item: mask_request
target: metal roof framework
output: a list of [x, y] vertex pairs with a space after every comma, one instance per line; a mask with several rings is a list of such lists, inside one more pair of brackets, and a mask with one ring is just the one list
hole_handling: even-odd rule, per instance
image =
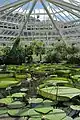
[[[17, 14], [21, 8], [22, 9], [24, 10], [21, 12], [25, 14], [23, 15], [27, 15], [27, 16], [26, 20], [22, 23], [20, 30], [19, 30], [17, 35], [15, 36], [20, 37], [24, 29], [25, 25], [27, 25], [28, 21], [29, 21], [30, 15], [31, 15], [35, 12], [32, 11], [35, 11], [35, 7], [38, 1], [43, 7], [43, 8], [47, 14], [52, 23], [56, 30], [59, 34], [60, 37], [63, 37], [63, 35], [61, 31], [58, 27], [55, 21], [66, 22], [66, 23], [68, 22], [75, 21], [80, 19], [80, 1], [78, 0], [14, 0], [14, 2], [11, 2], [7, 4], [0, 6], [0, 21], [2, 21], [5, 16], [9, 16], [10, 14], [16, 12], [17, 10]], [[10, 32], [7, 32], [7, 36], [8, 34]], [[11, 35], [13, 34], [11, 31]], [[39, 13], [39, 14], [43, 14], [41, 13]], [[16, 15], [14, 14], [13, 14], [14, 16]], [[6, 32], [5, 29], [4, 32]], [[2, 38], [4, 38], [3, 35]], [[6, 36], [5, 38], [7, 39]], [[30, 3], [30, 7], [29, 5]], [[37, 14], [38, 16], [38, 12]]]

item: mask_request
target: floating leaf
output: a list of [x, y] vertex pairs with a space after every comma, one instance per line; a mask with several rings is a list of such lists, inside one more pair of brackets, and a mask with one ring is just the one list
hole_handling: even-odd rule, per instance
[[53, 109], [53, 112], [48, 113], [50, 114], [45, 115], [45, 118], [49, 120], [62, 120], [66, 117], [66, 113], [63, 111], [59, 109]]
[[12, 94], [12, 97], [19, 98], [25, 97], [26, 93], [16, 93]]
[[70, 76], [74, 79], [79, 79], [80, 77], [80, 75], [79, 75]]
[[16, 78], [21, 79], [25, 79], [26, 77], [26, 75], [24, 74], [20, 75], [22, 74], [16, 74]]
[[18, 81], [0, 81], [0, 88], [5, 88], [19, 83]]
[[43, 99], [41, 98], [31, 98], [30, 100], [29, 98], [29, 103], [39, 103], [43, 102]]
[[78, 117], [73, 120], [80, 120], [80, 117]]
[[7, 109], [6, 107], [2, 107], [1, 109], [0, 107], [0, 115], [5, 114], [6, 114], [8, 110]]
[[70, 107], [74, 110], [79, 110], [80, 112], [80, 105], [71, 105]]
[[0, 103], [8, 104], [12, 102], [14, 100], [10, 97], [6, 97], [8, 98], [4, 98], [0, 99]]
[[26, 117], [29, 116], [31, 117], [32, 116], [36, 117], [35, 116], [41, 115], [34, 110], [34, 109], [25, 108], [23, 109], [16, 109], [8, 110], [8, 114], [11, 116]]
[[16, 109], [21, 108], [25, 106], [25, 103], [18, 101], [14, 101], [16, 102], [13, 102], [9, 104], [8, 105], [7, 107], [11, 109], [12, 108], [18, 108]]
[[52, 87], [47, 87], [40, 89], [38, 89], [38, 93], [44, 97], [54, 100], [56, 100], [56, 99], [61, 101], [65, 101], [70, 99], [74, 97], [75, 96], [79, 95], [80, 94], [80, 90], [75, 88], [68, 87], [60, 86], [56, 87], [54, 86]]
[[46, 114], [52, 111], [53, 109], [53, 107], [48, 107], [50, 106], [46, 107], [37, 107], [36, 106], [35, 111], [43, 114]]
[[56, 103], [50, 100], [44, 100], [43, 103], [43, 105], [48, 107], [49, 106], [50, 107], [52, 105], [56, 104]]

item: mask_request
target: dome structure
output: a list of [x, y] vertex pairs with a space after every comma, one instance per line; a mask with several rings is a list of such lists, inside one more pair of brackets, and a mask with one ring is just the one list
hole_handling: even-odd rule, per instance
[[2, 0], [0, 2], [0, 44], [6, 44], [11, 45], [15, 42], [16, 38], [20, 38], [21, 40], [21, 44], [23, 44], [23, 45], [27, 43], [28, 44], [33, 40], [39, 40], [43, 41], [46, 45], [50, 45], [60, 39], [64, 40], [64, 39], [68, 42], [78, 44], [80, 43], [79, 41], [80, 37], [80, 0], [6, 0], [2, 1]]

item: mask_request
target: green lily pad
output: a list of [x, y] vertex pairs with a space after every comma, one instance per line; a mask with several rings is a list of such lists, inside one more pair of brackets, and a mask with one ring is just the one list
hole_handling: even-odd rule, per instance
[[80, 75], [79, 75], [70, 76], [74, 79], [79, 79], [80, 77]]
[[70, 75], [68, 74], [72, 71], [68, 70], [56, 70], [56, 74], [58, 74], [60, 76], [66, 76], [66, 77]]
[[0, 99], [0, 103], [8, 104], [12, 102], [14, 100], [10, 97], [6, 97], [8, 98], [4, 98]]
[[9, 81], [16, 81], [16, 79], [11, 77], [4, 77], [6, 78], [2, 77], [4, 78], [0, 78], [0, 83], [2, 81], [6, 81], [4, 82]]
[[48, 107], [50, 106], [46, 107], [39, 107], [41, 106], [37, 107], [36, 106], [35, 111], [39, 113], [46, 114], [52, 111], [53, 109], [53, 107]]
[[19, 83], [18, 81], [0, 81], [0, 88], [5, 88]]
[[80, 112], [80, 105], [71, 105], [70, 107], [74, 110], [79, 110]]
[[8, 109], [8, 114], [11, 116], [17, 117], [15, 116], [20, 117], [21, 116], [22, 118], [23, 116], [22, 117], [21, 114], [20, 110], [22, 109], [10, 109], [9, 111]]
[[43, 102], [43, 106], [48, 106], [46, 107], [50, 106], [49, 107], [52, 105], [56, 104], [56, 103], [50, 100], [44, 100]]
[[26, 77], [26, 75], [25, 74], [19, 75], [21, 74], [16, 74], [16, 78], [21, 79], [25, 79]]
[[25, 106], [25, 103], [18, 101], [14, 101], [16, 102], [13, 102], [9, 104], [8, 105], [7, 107], [11, 109], [12, 108], [18, 108], [16, 109], [21, 108]]
[[80, 120], [80, 117], [78, 117], [73, 120]]
[[21, 98], [26, 96], [26, 93], [14, 93], [14, 95], [13, 93], [11, 97], [17, 98]]
[[49, 120], [62, 120], [66, 117], [66, 113], [63, 111], [59, 109], [53, 109], [53, 112], [48, 113], [50, 114], [45, 115], [45, 118]]
[[5, 79], [10, 77], [14, 74], [0, 74], [0, 81], [3, 77]]
[[30, 100], [29, 98], [29, 103], [42, 103], [43, 101], [43, 99], [41, 98], [31, 98]]
[[7, 114], [8, 111], [6, 107], [2, 107], [1, 109], [0, 107], [0, 115]]
[[[50, 80], [57, 80], [61, 81], [59, 80], [63, 81], [67, 81], [69, 79], [65, 77], [51, 77]], [[47, 80], [49, 80], [48, 78]]]
[[80, 94], [80, 90], [75, 88], [68, 87], [60, 86], [56, 87], [54, 86], [52, 87], [48, 87], [40, 89], [38, 89], [38, 93], [44, 97], [54, 100], [56, 100], [56, 99], [60, 101], [67, 101], [75, 96], [79, 95]]
[[25, 108], [23, 109], [16, 109], [8, 110], [8, 114], [11, 116], [26, 117], [29, 116], [31, 117], [32, 116], [36, 117], [35, 116], [41, 115], [34, 110], [34, 109]]
[[68, 81], [56, 80], [50, 80], [46, 82], [46, 84], [47, 86], [51, 84], [52, 85], [56, 85], [61, 86], [69, 83], [68, 82]]

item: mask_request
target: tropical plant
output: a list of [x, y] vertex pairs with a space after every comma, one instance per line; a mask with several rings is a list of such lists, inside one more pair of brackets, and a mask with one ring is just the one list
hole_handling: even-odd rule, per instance
[[24, 62], [25, 62], [25, 52], [24, 48], [23, 48], [20, 46], [18, 46], [9, 56], [9, 54], [11, 50], [11, 48], [5, 48], [4, 51], [5, 55], [4, 53], [5, 57], [4, 58], [4, 63], [7, 64], [20, 64]]
[[41, 62], [42, 60], [42, 54], [45, 54], [45, 44], [41, 41], [33, 41], [31, 44], [31, 45], [33, 49], [35, 55], [36, 53], [37, 57], [39, 54], [40, 60]]

